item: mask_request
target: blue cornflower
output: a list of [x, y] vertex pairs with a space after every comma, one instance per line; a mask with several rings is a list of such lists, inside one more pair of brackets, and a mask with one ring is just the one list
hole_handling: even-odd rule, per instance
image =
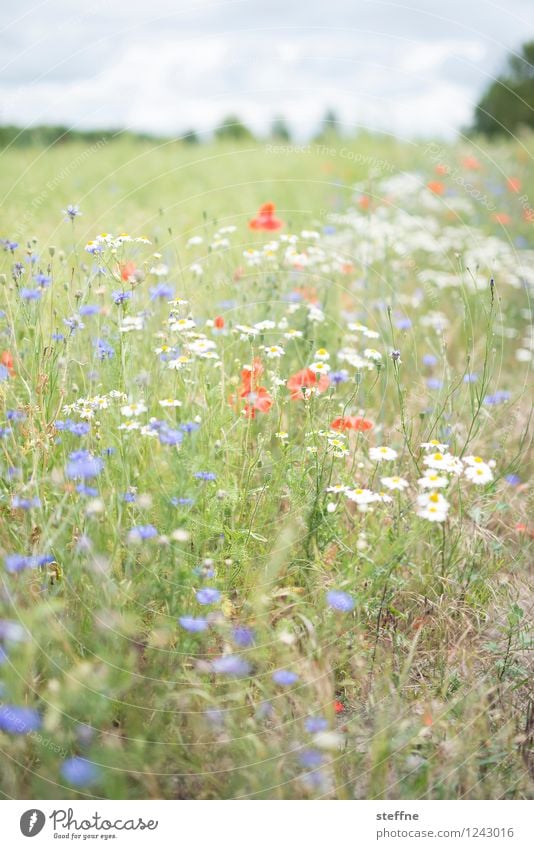
[[443, 381], [437, 378], [431, 377], [426, 380], [426, 384], [429, 389], [434, 390], [440, 390], [443, 386]]
[[204, 715], [208, 721], [213, 727], [218, 728], [223, 728], [225, 723], [225, 718], [224, 711], [220, 709], [215, 708], [211, 708], [204, 711]]
[[328, 728], [328, 722], [326, 718], [322, 717], [310, 717], [305, 718], [304, 724], [305, 730], [309, 733], [313, 734], [318, 733], [324, 731]]
[[0, 381], [6, 381], [10, 378], [10, 374], [9, 369], [5, 366], [1, 364], [0, 365]]
[[30, 301], [36, 301], [40, 299], [42, 295], [42, 292], [38, 290], [25, 287], [20, 288], [20, 294], [23, 299]]
[[128, 540], [131, 542], [138, 542], [154, 538], [154, 537], [158, 536], [158, 531], [153, 525], [147, 524], [149, 525], [141, 525], [132, 527], [128, 534]]
[[95, 487], [91, 487], [81, 483], [76, 486], [76, 493], [89, 497], [95, 497], [98, 495], [98, 491]]
[[475, 373], [470, 373], [465, 375], [464, 374], [463, 382], [467, 384], [473, 383], [477, 381], [479, 376]]
[[93, 783], [99, 778], [99, 772], [95, 764], [82, 757], [76, 756], [63, 761], [60, 772], [63, 778], [69, 783], [75, 786], [85, 786]]
[[325, 757], [323, 753], [316, 749], [306, 749], [299, 753], [299, 761], [301, 765], [306, 768], [314, 768], [320, 766], [324, 761]]
[[328, 592], [326, 597], [328, 605], [337, 611], [344, 612], [349, 612], [353, 610], [355, 606], [355, 601], [353, 597], [344, 591], [332, 590]]
[[93, 455], [87, 450], [82, 449], [71, 453], [69, 456], [69, 461], [67, 465], [66, 472], [67, 477], [71, 479], [81, 478], [86, 479], [90, 479], [98, 476], [104, 467], [104, 463], [102, 459]]
[[122, 498], [124, 502], [128, 503], [132, 503], [136, 502], [136, 494], [133, 492], [127, 492], [123, 494]]
[[18, 554], [9, 554], [4, 556], [4, 562], [6, 570], [11, 573], [16, 573], [28, 568], [32, 568], [36, 566], [36, 564], [30, 556]]
[[91, 304], [81, 305], [79, 309], [79, 314], [82, 316], [92, 316], [100, 312], [100, 307], [97, 305]]
[[200, 426], [197, 422], [186, 422], [179, 425], [180, 430], [186, 433], [191, 433], [195, 431], [199, 430]]
[[215, 588], [211, 587], [206, 587], [199, 589], [196, 593], [196, 598], [199, 603], [203, 605], [208, 605], [213, 604], [219, 601], [221, 596], [220, 591]]
[[216, 480], [216, 474], [212, 472], [204, 471], [200, 471], [193, 474], [196, 479], [207, 481], [212, 481]]
[[240, 647], [245, 648], [251, 646], [255, 640], [255, 634], [254, 630], [246, 627], [239, 626], [232, 629], [232, 637], [235, 643]]
[[6, 415], [8, 420], [18, 422], [25, 421], [27, 417], [25, 413], [21, 410], [8, 410]]
[[27, 631], [19, 622], [12, 620], [0, 619], [0, 639], [6, 642], [17, 643], [23, 642], [27, 640]]
[[90, 432], [91, 427], [88, 422], [77, 422], [69, 421], [67, 426], [67, 430], [72, 434], [79, 437], [86, 435]]
[[158, 436], [160, 444], [167, 445], [180, 445], [183, 440], [183, 434], [181, 430], [173, 429], [165, 425], [159, 429]]
[[189, 616], [179, 617], [179, 622], [182, 627], [187, 631], [194, 633], [199, 633], [205, 631], [208, 627], [208, 623], [206, 619], [201, 617], [196, 618]]
[[437, 357], [432, 354], [425, 354], [422, 359], [423, 365], [431, 367], [435, 366], [438, 362]]
[[238, 678], [247, 676], [252, 668], [249, 663], [238, 655], [226, 655], [216, 659], [212, 663], [212, 669], [216, 673]]
[[412, 322], [409, 318], [405, 317], [400, 317], [395, 322], [397, 329], [402, 330], [406, 330], [412, 328]]
[[119, 305], [132, 298], [132, 292], [128, 291], [112, 291], [112, 296], [114, 303]]
[[110, 359], [115, 355], [115, 351], [113, 347], [105, 340], [101, 338], [96, 338], [98, 339], [93, 340], [93, 345], [96, 350], [99, 360]]
[[38, 286], [42, 288], [46, 288], [50, 285], [51, 281], [51, 277], [41, 272], [34, 275], [34, 279]]
[[521, 482], [521, 478], [516, 474], [509, 474], [505, 476], [505, 478], [506, 482], [513, 486], [518, 486]]
[[5, 438], [6, 438], [12, 434], [12, 429], [8, 427], [4, 427], [0, 426], [0, 439]]
[[503, 390], [499, 390], [494, 393], [490, 395], [485, 396], [484, 403], [491, 406], [496, 405], [507, 402], [511, 398], [510, 392]]
[[173, 506], [190, 506], [194, 504], [194, 499], [189, 497], [178, 497], [174, 496], [169, 500]]
[[289, 670], [284, 669], [280, 669], [273, 672], [272, 676], [272, 680], [277, 684], [284, 687], [293, 685], [299, 678], [298, 674]]
[[330, 381], [336, 385], [349, 381], [349, 373], [345, 370], [341, 370], [329, 373]]
[[12, 734], [27, 734], [40, 728], [42, 720], [40, 715], [37, 710], [23, 706], [19, 706], [11, 704], [4, 704], [0, 706], [0, 730]]
[[65, 337], [66, 338], [64, 334], [57, 332], [59, 333], [53, 333], [51, 337], [53, 341], [65, 341]]
[[63, 210], [63, 214], [66, 216], [66, 220], [74, 220], [74, 218], [83, 214], [77, 205], [70, 204]]
[[174, 289], [172, 285], [164, 282], [159, 282], [156, 286], [149, 288], [150, 296], [150, 300], [155, 300], [159, 298], [164, 298], [168, 300], [174, 296]]
[[40, 499], [38, 497], [26, 498], [16, 495], [14, 495], [12, 499], [12, 506], [14, 509], [31, 510], [29, 509], [40, 507], [41, 505]]

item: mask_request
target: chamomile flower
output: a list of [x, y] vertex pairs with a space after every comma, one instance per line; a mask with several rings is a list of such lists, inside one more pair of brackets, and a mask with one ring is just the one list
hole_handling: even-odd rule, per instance
[[369, 458], [373, 461], [379, 462], [382, 461], [388, 461], [396, 459], [398, 455], [396, 450], [386, 446], [380, 446], [376, 447], [371, 447], [369, 450]]
[[369, 359], [375, 362], [380, 362], [382, 359], [382, 354], [378, 350], [371, 348], [366, 348], [364, 351], [364, 356]]
[[460, 474], [463, 468], [463, 462], [449, 453], [443, 453], [438, 451], [436, 452], [425, 456], [423, 461], [425, 465], [432, 469], [451, 473]]
[[421, 447], [426, 451], [438, 452], [442, 453], [446, 452], [447, 448], [449, 447], [448, 444], [441, 443], [437, 440], [432, 440], [428, 442], [421, 443]]
[[478, 485], [485, 485], [493, 480], [493, 474], [488, 464], [482, 462], [467, 466], [464, 471], [464, 476], [471, 482]]
[[326, 374], [330, 371], [330, 367], [327, 362], [321, 361], [317, 361], [311, 364], [310, 369], [316, 374]]
[[136, 417], [141, 415], [146, 412], [148, 408], [143, 401], [139, 402], [135, 402], [125, 406], [121, 407], [121, 414], [127, 418]]
[[268, 359], [278, 359], [285, 354], [284, 350], [281, 346], [277, 345], [269, 346], [264, 348], [265, 354]]
[[449, 484], [449, 479], [443, 475], [440, 475], [431, 469], [426, 469], [422, 478], [418, 479], [419, 486], [423, 489], [437, 489], [447, 487]]
[[381, 482], [386, 488], [392, 490], [403, 491], [408, 488], [409, 485], [407, 481], [400, 477], [395, 476], [391, 477], [382, 477]]
[[420, 508], [436, 507], [434, 508], [445, 513], [449, 510], [449, 503], [440, 492], [433, 491], [429, 493], [423, 493], [417, 496], [417, 503]]
[[345, 493], [347, 498], [355, 503], [360, 511], [362, 512], [366, 511], [371, 504], [377, 502], [380, 498], [377, 494], [366, 488], [358, 488], [356, 489], [350, 489]]
[[327, 350], [323, 348], [319, 348], [315, 353], [315, 357], [316, 361], [322, 362], [326, 362], [330, 359], [330, 355]]
[[159, 402], [160, 406], [167, 408], [174, 408], [182, 406], [181, 401], [176, 399], [168, 398], [166, 399], [161, 399]]
[[351, 489], [347, 485], [339, 484], [335, 484], [326, 488], [325, 491], [329, 493], [340, 494], [346, 493]]

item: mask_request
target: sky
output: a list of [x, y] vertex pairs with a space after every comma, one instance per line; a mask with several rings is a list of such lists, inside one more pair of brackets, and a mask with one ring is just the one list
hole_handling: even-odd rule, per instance
[[124, 128], [176, 136], [192, 127], [207, 134], [228, 114], [237, 114], [258, 133], [266, 132], [274, 115], [283, 114], [297, 139], [306, 140], [316, 129], [327, 107], [334, 108], [347, 135], [361, 129], [391, 132], [403, 137], [453, 137], [469, 123], [479, 94], [501, 69], [508, 54], [534, 35], [532, 0], [384, 0], [167, 0], [0, 0], [4, 7], [0, 20], [0, 122], [27, 126], [42, 123], [56, 123], [78, 128]]

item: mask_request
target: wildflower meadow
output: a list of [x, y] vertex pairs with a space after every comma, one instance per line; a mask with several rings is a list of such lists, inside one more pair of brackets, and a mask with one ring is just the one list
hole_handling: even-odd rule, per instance
[[526, 799], [533, 792], [532, 565], [531, 441], [533, 329], [530, 299], [534, 282], [534, 178], [528, 168], [528, 137], [517, 141], [443, 144], [364, 137], [303, 145], [216, 141], [204, 145], [119, 139], [2, 150], [0, 230], [0, 771], [3, 796], [24, 799]]

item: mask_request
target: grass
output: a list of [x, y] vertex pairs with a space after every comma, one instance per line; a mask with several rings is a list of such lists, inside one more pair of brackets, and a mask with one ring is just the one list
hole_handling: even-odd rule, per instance
[[[529, 286], [532, 282], [532, 184], [527, 170], [529, 140], [489, 147], [478, 143], [446, 146], [363, 137], [355, 143], [329, 139], [322, 147], [149, 145], [121, 139], [87, 148], [76, 144], [2, 151], [0, 235], [20, 244], [1, 255], [0, 299], [3, 360], [0, 519], [2, 654], [0, 699], [1, 793], [12, 798], [532, 798], [531, 523], [529, 516], [531, 407]], [[419, 499], [430, 439], [448, 444], [456, 465], [437, 496], [441, 521], [430, 521]], [[286, 381], [311, 363], [315, 388], [321, 360], [343, 375], [318, 393], [292, 399]], [[267, 200], [274, 200], [284, 228], [269, 233], [246, 225]], [[84, 246], [102, 231], [148, 237], [90, 253]], [[331, 430], [336, 418], [352, 415], [373, 423], [369, 430]], [[465, 474], [479, 456], [488, 479], [478, 486]], [[68, 222], [61, 209], [78, 203], [84, 215]], [[206, 587], [218, 590], [210, 604], [201, 604], [196, 593]], [[378, 445], [395, 450], [394, 460], [374, 460]], [[331, 591], [344, 592], [345, 612], [332, 607]], [[403, 490], [381, 480], [396, 476], [408, 482]], [[22, 289], [40, 289], [40, 300], [29, 300]], [[293, 246], [280, 236], [305, 231]], [[281, 669], [298, 675], [293, 679], [271, 677]], [[326, 491], [339, 483], [350, 493]]]

